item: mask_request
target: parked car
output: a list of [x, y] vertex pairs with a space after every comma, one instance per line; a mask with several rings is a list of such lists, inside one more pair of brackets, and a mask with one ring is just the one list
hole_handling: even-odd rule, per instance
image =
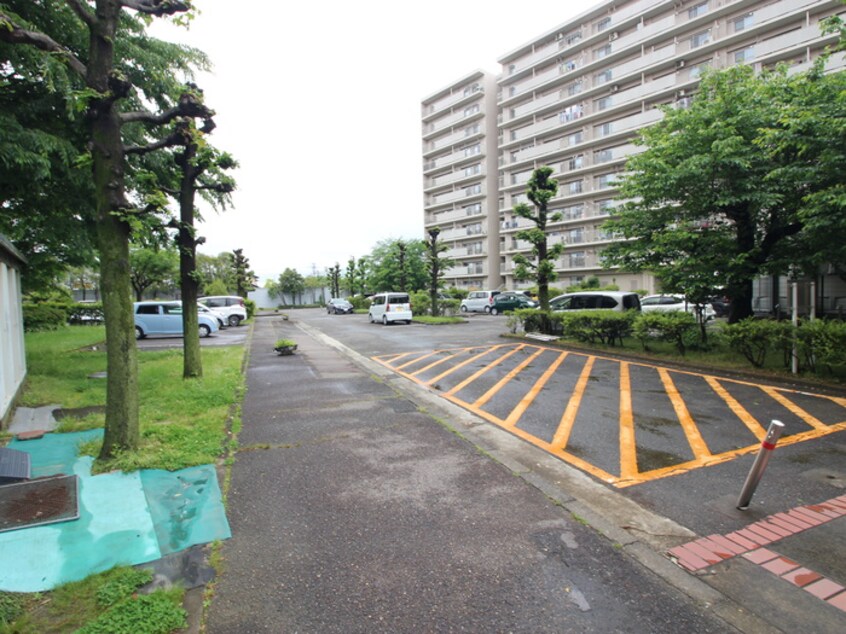
[[490, 313], [496, 315], [507, 311], [511, 311], [522, 308], [533, 308], [537, 307], [537, 303], [521, 293], [505, 292], [497, 295], [494, 299], [493, 305], [491, 306]]
[[199, 302], [198, 303], [198, 313], [203, 314], [216, 319], [218, 323], [218, 327], [222, 329], [227, 326], [227, 322], [225, 320], [224, 314], [211, 309], [207, 306]]
[[471, 291], [466, 298], [461, 301], [459, 309], [463, 312], [483, 312], [490, 313], [495, 297], [501, 293], [497, 290], [487, 290], [483, 291]]
[[[181, 301], [146, 301], [133, 303], [136, 340], [152, 335], [183, 335], [182, 306]], [[218, 319], [198, 312], [198, 333], [200, 337], [206, 337], [218, 330]]]
[[[678, 295], [664, 294], [659, 295], [650, 295], [645, 297], [640, 300], [642, 312], [662, 312], [685, 311], [690, 313], [696, 315], [696, 304], [688, 301], [682, 296]], [[715, 319], [716, 313], [710, 302], [704, 305], [704, 316], [705, 320]]]
[[214, 311], [219, 313], [230, 326], [238, 326], [240, 322], [246, 320], [247, 314], [243, 298], [238, 296], [208, 296], [198, 298], [198, 301], [204, 304]]
[[408, 324], [411, 323], [413, 315], [409, 295], [406, 293], [392, 292], [379, 293], [371, 297], [371, 305], [368, 311], [369, 319], [371, 323], [380, 322], [384, 325], [394, 322], [403, 321]]
[[352, 314], [354, 309], [353, 305], [348, 300], [341, 298], [332, 298], [328, 300], [326, 307], [329, 314]]
[[637, 293], [631, 292], [609, 291], [583, 291], [563, 294], [550, 300], [550, 308], [554, 311], [585, 310], [590, 309], [600, 309], [621, 311], [628, 310], [635, 310], [640, 311], [640, 299]]

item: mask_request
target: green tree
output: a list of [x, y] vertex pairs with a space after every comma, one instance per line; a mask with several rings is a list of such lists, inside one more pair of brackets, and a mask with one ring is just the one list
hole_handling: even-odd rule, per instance
[[132, 287], [135, 292], [136, 301], [142, 301], [144, 292], [152, 287], [174, 281], [178, 268], [178, 255], [174, 250], [143, 248], [132, 248], [130, 252], [130, 276]]
[[448, 248], [446, 244], [437, 241], [440, 233], [440, 228], [434, 227], [428, 231], [429, 238], [426, 242], [426, 257], [425, 262], [428, 275], [429, 287], [429, 294], [431, 305], [431, 312], [432, 316], [440, 316], [439, 295], [440, 289], [443, 283], [442, 279], [444, 274], [453, 264], [452, 260], [442, 255]]
[[[641, 132], [641, 143], [647, 150], [631, 158], [619, 193], [626, 202], [618, 208], [618, 216], [605, 223], [621, 240], [603, 251], [604, 264], [633, 271], [648, 270], [659, 276], [666, 291], [684, 293], [695, 301], [721, 288], [731, 300], [730, 323], [752, 315], [753, 278], [763, 274], [783, 274], [793, 265], [807, 266], [836, 256], [822, 247], [827, 242], [818, 230], [813, 232], [806, 216], [813, 215], [833, 234], [844, 235], [843, 201], [830, 199], [842, 182], [844, 150], [842, 140], [825, 127], [834, 112], [843, 112], [844, 73], [788, 75], [786, 68], [756, 76], [750, 67], [740, 66], [706, 74], [689, 109], [665, 108], [663, 120]], [[834, 215], [829, 220], [814, 211], [813, 201], [819, 202], [818, 211]], [[807, 251], [812, 243], [819, 249], [814, 254]]]
[[[181, 116], [195, 116], [206, 110], [190, 97], [172, 102], [174, 73], [163, 70], [189, 69], [192, 56], [183, 49], [159, 43], [144, 35], [144, 19], [188, 12], [191, 4], [174, 0], [96, 0], [94, 8], [80, 0], [68, 0], [64, 3], [42, 3], [8, 2], [0, 5], [0, 42], [41, 52], [39, 63], [68, 78], [67, 68], [76, 76], [68, 81], [65, 88], [80, 87], [90, 148], [97, 239], [101, 268], [101, 288], [106, 327], [107, 371], [106, 424], [100, 458], [108, 459], [120, 450], [134, 450], [139, 443], [137, 365], [129, 269], [129, 241], [140, 211], [130, 202], [126, 172], [125, 136], [141, 139], [147, 126], [164, 125]], [[161, 109], [158, 113], [148, 111], [148, 104]], [[28, 19], [20, 14], [31, 9]]]
[[286, 268], [279, 277], [276, 288], [278, 293], [281, 297], [283, 304], [285, 303], [284, 295], [287, 294], [292, 298], [292, 303], [296, 304], [298, 297], [302, 304], [302, 293], [305, 289], [305, 281], [302, 275], [294, 269]]
[[369, 271], [369, 261], [366, 256], [362, 256], [358, 260], [356, 272], [356, 278], [358, 287], [360, 288], [363, 295], [367, 295], [367, 282]]
[[334, 267], [330, 267], [327, 273], [327, 277], [329, 281], [331, 293], [332, 297], [339, 297], [340, 293], [340, 281], [341, 277], [340, 266], [337, 262]]
[[356, 288], [357, 274], [356, 261], [354, 257], [351, 257], [348, 261], [344, 276], [345, 285], [348, 291], [351, 296], [356, 294]]
[[256, 288], [258, 279], [256, 274], [249, 268], [249, 259], [243, 255], [243, 249], [235, 249], [233, 252], [233, 264], [237, 295], [246, 298], [249, 292]]
[[523, 202], [514, 206], [514, 213], [520, 217], [532, 221], [535, 226], [528, 229], [519, 230], [516, 234], [517, 239], [529, 242], [532, 246], [532, 259], [518, 253], [513, 259], [515, 264], [514, 277], [519, 280], [531, 279], [537, 282], [539, 306], [543, 310], [549, 310], [549, 283], [556, 279], [555, 262], [560, 257], [564, 247], [563, 243], [548, 247], [547, 228], [548, 223], [560, 220], [561, 216], [557, 213], [549, 214], [548, 203], [557, 193], [558, 188], [557, 181], [551, 178], [553, 169], [547, 166], [535, 169], [528, 182], [526, 194], [529, 200], [535, 205], [536, 211]]
[[222, 295], [233, 294], [235, 287], [233, 257], [232, 252], [223, 252], [214, 257], [200, 252], [196, 254], [196, 267], [200, 285], [200, 295]]
[[427, 289], [427, 275], [424, 259], [425, 245], [422, 240], [399, 240], [389, 239], [378, 242], [368, 257], [370, 272], [368, 285], [370, 290], [375, 292], [392, 290], [409, 292]]

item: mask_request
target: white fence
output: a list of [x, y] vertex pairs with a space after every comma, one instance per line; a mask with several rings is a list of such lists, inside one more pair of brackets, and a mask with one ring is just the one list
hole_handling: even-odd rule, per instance
[[21, 267], [26, 261], [4, 236], [0, 235], [0, 422], [4, 421], [10, 412], [11, 406], [22, 384], [26, 374], [21, 289]]

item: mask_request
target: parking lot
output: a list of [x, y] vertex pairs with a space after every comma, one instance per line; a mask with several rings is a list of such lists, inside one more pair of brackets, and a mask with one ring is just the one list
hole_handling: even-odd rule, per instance
[[846, 429], [846, 399], [813, 394], [756, 383], [573, 352], [527, 343], [505, 343], [497, 345], [380, 355], [373, 358], [411, 380], [438, 391], [445, 398], [579, 468], [616, 487], [625, 487], [724, 462], [757, 451], [772, 419], [783, 421], [786, 431], [780, 442], [781, 446], [802, 442]]
[[[229, 327], [223, 328], [206, 337], [199, 338], [201, 347], [211, 347], [237, 345], [243, 345], [246, 341], [247, 336], [249, 332], [249, 326], [242, 325], [235, 327]], [[139, 350], [148, 350], [172, 348], [183, 346], [183, 337], [180, 335], [170, 335], [168, 336], [150, 336], [136, 341]]]

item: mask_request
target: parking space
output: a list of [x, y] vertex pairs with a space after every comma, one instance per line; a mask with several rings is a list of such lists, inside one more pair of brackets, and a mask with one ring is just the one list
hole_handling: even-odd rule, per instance
[[443, 397], [615, 487], [627, 487], [735, 459], [758, 450], [771, 420], [776, 419], [786, 424], [780, 445], [799, 443], [846, 429], [846, 399], [728, 378], [572, 352], [530, 343], [502, 344], [378, 355], [372, 358], [405, 377], [439, 392]]

